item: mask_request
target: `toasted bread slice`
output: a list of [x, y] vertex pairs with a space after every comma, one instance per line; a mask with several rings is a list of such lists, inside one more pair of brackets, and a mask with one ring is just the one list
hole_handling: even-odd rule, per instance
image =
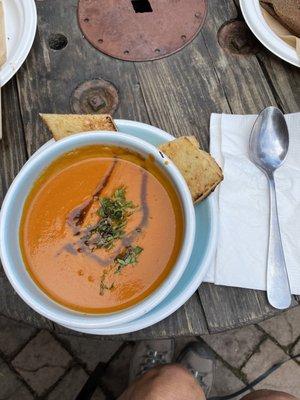
[[73, 114], [40, 114], [42, 119], [52, 133], [55, 140], [59, 140], [76, 133], [98, 130], [107, 131], [117, 131], [117, 128], [111, 116], [109, 115], [91, 115], [87, 114], [83, 115]]
[[[191, 192], [194, 202], [199, 202], [209, 195], [223, 179], [222, 170], [211, 156], [204, 151], [200, 150], [198, 140], [193, 136], [184, 136], [159, 146], [159, 149], [169, 157], [179, 169], [186, 181]], [[71, 114], [67, 115], [53, 114], [40, 114], [42, 119], [52, 133], [56, 141], [76, 133], [96, 130], [111, 131], [117, 131], [116, 126], [111, 116], [107, 115], [83, 115]]]
[[181, 137], [172, 141], [159, 146], [159, 149], [169, 157], [179, 169], [186, 181], [190, 190], [194, 202], [199, 202], [208, 196], [217, 186], [223, 179], [222, 171], [214, 159], [209, 154], [204, 151], [200, 150], [198, 140], [193, 136], [185, 137]]

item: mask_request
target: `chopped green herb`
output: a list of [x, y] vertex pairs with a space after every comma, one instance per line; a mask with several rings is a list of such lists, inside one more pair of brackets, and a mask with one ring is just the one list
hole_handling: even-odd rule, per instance
[[139, 246], [127, 246], [115, 259], [115, 266], [116, 264], [115, 274], [120, 274], [124, 267], [128, 265], [133, 265], [137, 263], [138, 262], [138, 258], [139, 254], [144, 250]]
[[109, 286], [105, 283], [105, 279], [107, 274], [107, 271], [104, 271], [101, 278], [100, 285], [100, 295], [103, 296], [106, 290], [107, 290], [111, 291], [110, 290], [114, 289], [115, 285], [114, 287], [114, 282]]
[[116, 189], [112, 197], [111, 198], [105, 197], [101, 198], [100, 201], [101, 207], [98, 212], [102, 218], [109, 218], [114, 221], [123, 221], [131, 214], [130, 210], [133, 210], [135, 207], [132, 201], [126, 201], [126, 191], [124, 187], [119, 187], [121, 188]]
[[111, 197], [104, 197], [100, 198], [100, 206], [98, 213], [100, 219], [94, 226], [90, 227], [87, 234], [82, 237], [83, 242], [93, 251], [99, 248], [111, 249], [114, 245], [115, 241], [123, 237], [125, 233], [124, 229], [127, 223], [127, 219], [133, 212], [135, 208], [134, 204], [126, 199], [126, 191], [124, 187], [117, 188]]

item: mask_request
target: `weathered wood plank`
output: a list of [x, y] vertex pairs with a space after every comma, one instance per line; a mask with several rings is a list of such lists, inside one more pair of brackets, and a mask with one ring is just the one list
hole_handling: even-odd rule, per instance
[[[86, 81], [97, 78], [102, 78], [114, 84], [118, 91], [119, 97], [119, 106], [116, 112], [115, 117], [148, 122], [148, 118], [136, 74], [134, 65], [110, 58], [95, 50], [83, 37], [77, 23], [77, 0], [54, 0], [37, 3], [38, 11], [38, 33], [32, 51], [17, 76], [21, 103], [21, 110], [25, 127], [26, 146], [30, 155], [49, 138], [49, 134], [43, 126], [38, 117], [38, 112], [70, 113], [70, 101], [73, 92], [78, 85]], [[68, 45], [60, 50], [52, 50], [48, 45], [49, 35], [62, 32], [68, 40]]]
[[203, 148], [208, 149], [209, 137], [209, 120], [211, 112], [231, 112], [223, 89], [219, 82], [218, 78], [212, 68], [208, 52], [200, 36], [191, 44], [178, 53], [170, 57], [151, 63], [140, 63], [136, 64], [140, 82], [151, 123], [164, 129], [175, 136], [196, 134]]
[[[233, 2], [212, 0], [208, 3], [209, 7], [207, 20], [201, 33], [191, 45], [176, 55], [152, 64], [146, 63], [137, 64], [141, 85], [151, 122], [162, 126], [176, 135], [201, 133], [197, 135], [206, 148], [208, 142], [208, 125], [211, 112], [257, 113], [263, 108], [271, 104], [276, 105], [276, 99], [258, 60], [255, 55], [242, 56], [229, 53], [220, 47], [217, 38], [217, 32], [223, 23], [236, 17], [236, 8]], [[206, 284], [201, 286], [199, 293], [207, 320], [209, 330], [214, 331], [227, 329], [264, 318], [277, 313], [267, 303], [265, 293], [232, 288], [221, 288]]]
[[[50, 137], [38, 118], [38, 112], [70, 113], [70, 99], [75, 88], [84, 81], [96, 78], [102, 78], [113, 83], [119, 91], [120, 104], [114, 116], [124, 118], [150, 122], [176, 135], [195, 134], [207, 150], [209, 142], [209, 119], [211, 112], [255, 113], [265, 106], [278, 103], [286, 111], [296, 111], [299, 93], [288, 80], [298, 78], [298, 71], [288, 69], [282, 64], [262, 53], [245, 57], [228, 53], [220, 48], [216, 35], [218, 28], [227, 20], [236, 17], [236, 10], [233, 2], [224, 0], [209, 0], [209, 13], [204, 29], [191, 45], [171, 57], [150, 63], [126, 63], [108, 57], [98, 52], [85, 41], [77, 25], [76, 0], [54, 1], [38, 2], [39, 28], [32, 52], [17, 76], [22, 120], [18, 109], [15, 122], [14, 108], [18, 103], [15, 90], [5, 106], [12, 114], [8, 127], [13, 123], [20, 125], [11, 140], [1, 151], [6, 161], [0, 160], [6, 170], [2, 190], [4, 194], [11, 179], [26, 159], [27, 153], [31, 154]], [[199, 290], [202, 307], [196, 294], [179, 311], [160, 323], [137, 333], [121, 336], [126, 339], [132, 339], [199, 334], [232, 328], [242, 324], [253, 322], [273, 315], [274, 310], [269, 307], [264, 293], [233, 288], [217, 287], [205, 284]], [[19, 320], [24, 320], [37, 326], [52, 328], [52, 324], [28, 310], [22, 301], [15, 295], [2, 273], [4, 293], [8, 293], [0, 306], [0, 312]], [[68, 46], [61, 50], [51, 50], [48, 44], [49, 34], [60, 32], [68, 38]], [[57, 331], [72, 332], [55, 325]], [[22, 122], [25, 130], [25, 143], [22, 134]]]
[[[66, 113], [70, 112], [70, 98], [74, 89], [83, 81], [95, 78], [102, 78], [111, 82], [119, 89], [119, 96], [120, 104], [115, 116], [128, 119], [139, 120], [145, 122], [149, 121], [134, 64], [122, 62], [108, 57], [96, 51], [82, 36], [77, 25], [76, 8], [77, 2], [73, 0], [62, 1], [54, 0], [50, 2], [38, 3], [39, 27], [37, 36], [32, 51], [17, 76], [22, 116], [24, 122], [26, 145], [30, 155], [49, 138], [49, 134], [41, 124], [38, 118], [38, 112], [51, 112]], [[204, 316], [198, 310], [198, 300], [197, 296], [180, 310], [165, 321], [140, 333], [135, 337], [171, 336], [187, 334], [193, 334], [193, 330], [199, 333], [207, 332]], [[51, 50], [48, 45], [49, 34], [57, 32], [63, 33], [69, 40], [68, 46], [60, 51]], [[66, 25], [65, 18], [68, 14], [68, 24]], [[195, 319], [190, 318], [193, 314], [197, 315]], [[56, 325], [56, 330], [63, 329]]]
[[[2, 115], [3, 131], [3, 137], [0, 141], [0, 171], [1, 175], [0, 204], [1, 204], [7, 190], [12, 181], [17, 174], [27, 158], [22, 123], [19, 106], [16, 83], [13, 78], [2, 90], [2, 103], [3, 111]], [[1, 294], [0, 309], [0, 314], [6, 315], [17, 320], [26, 322], [35, 325], [39, 325], [52, 329], [53, 325], [52, 323], [31, 310], [21, 299], [15, 292], [7, 279], [1, 265], [0, 270], [0, 290]]]
[[[194, 295], [189, 301], [174, 314], [162, 321], [148, 328], [130, 334], [122, 335], [109, 336], [109, 339], [114, 340], [140, 340], [152, 338], [160, 338], [184, 336], [191, 336], [204, 334], [209, 332], [208, 331], [205, 318], [197, 295]], [[81, 335], [81, 334], [62, 327], [58, 325], [55, 325], [55, 331], [58, 333], [62, 333], [76, 335]], [[95, 335], [95, 338], [100, 339], [104, 339], [107, 337]]]
[[129, 335], [128, 337], [135, 340], [142, 339], [149, 337], [168, 337], [189, 336], [198, 335], [208, 331], [205, 318], [197, 295], [194, 295], [188, 302], [175, 313], [163, 321], [141, 331]]
[[300, 69], [287, 63], [275, 56], [267, 50], [260, 52], [257, 56], [264, 74], [268, 80], [270, 87], [271, 87], [278, 106], [285, 113], [299, 112], [300, 98]]
[[205, 24], [201, 32], [201, 35], [210, 57], [208, 61], [217, 74], [221, 86], [223, 87], [232, 112], [238, 114], [246, 114], [257, 113], [263, 108], [270, 105], [276, 105], [276, 101], [266, 78], [255, 55], [244, 55], [234, 54], [221, 48], [218, 42], [217, 33], [220, 27], [227, 21], [236, 18], [237, 14], [236, 8], [233, 1], [221, 0], [211, 0], [209, 3], [208, 17], [209, 23]]
[[[211, 62], [225, 91], [228, 102], [233, 113], [245, 114], [250, 113], [257, 113], [263, 108], [270, 105], [281, 105], [277, 103], [278, 98], [262, 65], [256, 55], [250, 55], [244, 56], [230, 53], [221, 49], [217, 39], [216, 32], [225, 22], [236, 17], [236, 8], [234, 2], [212, 0], [209, 4], [209, 19], [210, 23], [205, 25], [201, 33], [211, 58]], [[265, 293], [260, 291], [254, 291], [236, 288], [228, 288], [209, 285], [204, 285], [199, 292], [204, 309], [210, 331], [224, 330], [270, 317], [278, 312], [269, 305]], [[295, 104], [290, 100], [290, 110], [295, 109]], [[267, 59], [262, 50], [259, 59]], [[280, 85], [275, 84], [276, 88], [280, 88]]]
[[[200, 298], [205, 310], [205, 314], [207, 319], [210, 333], [214, 333], [243, 326], [249, 324], [256, 323], [280, 313], [280, 311], [276, 310], [268, 303], [265, 292], [260, 291], [237, 288], [221, 286], [217, 286], [210, 284], [205, 284], [200, 287], [199, 292]], [[293, 298], [292, 307], [298, 304]]]

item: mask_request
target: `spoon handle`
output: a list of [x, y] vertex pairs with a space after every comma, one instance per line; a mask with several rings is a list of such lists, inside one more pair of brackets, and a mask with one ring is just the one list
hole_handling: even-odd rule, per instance
[[289, 307], [291, 303], [291, 293], [288, 275], [284, 255], [280, 231], [278, 216], [276, 193], [275, 182], [273, 173], [268, 175], [269, 180], [270, 206], [270, 223], [268, 252], [267, 271], [267, 292], [269, 303], [274, 307], [278, 309], [284, 309]]

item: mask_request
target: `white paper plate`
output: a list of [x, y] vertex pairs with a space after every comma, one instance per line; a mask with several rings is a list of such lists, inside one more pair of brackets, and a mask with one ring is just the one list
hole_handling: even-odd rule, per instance
[[7, 60], [0, 70], [0, 86], [3, 86], [19, 69], [25, 60], [32, 46], [35, 35], [37, 24], [37, 14], [34, 0], [2, 0], [4, 8], [7, 43]]
[[300, 60], [294, 48], [290, 46], [277, 36], [272, 30], [267, 23], [264, 18], [260, 7], [259, 0], [240, 0], [240, 4], [242, 12], [247, 24], [254, 34], [261, 42], [267, 48], [276, 55], [282, 59], [296, 66], [300, 67]]

